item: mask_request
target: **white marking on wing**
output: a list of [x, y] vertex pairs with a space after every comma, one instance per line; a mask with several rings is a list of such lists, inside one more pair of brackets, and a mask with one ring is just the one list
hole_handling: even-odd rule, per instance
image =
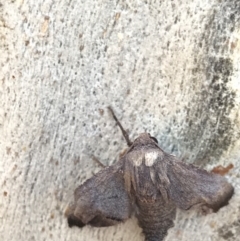
[[145, 155], [145, 165], [148, 166], [152, 166], [158, 157], [158, 152], [154, 151], [150, 151], [152, 152], [146, 152]]
[[138, 152], [133, 152], [129, 154], [129, 159], [133, 164], [135, 166], [140, 166], [142, 164], [143, 158], [143, 154]]

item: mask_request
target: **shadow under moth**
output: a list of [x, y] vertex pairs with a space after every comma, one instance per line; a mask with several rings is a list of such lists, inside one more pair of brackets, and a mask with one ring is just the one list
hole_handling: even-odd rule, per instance
[[224, 177], [214, 173], [210, 173], [198, 167], [179, 160], [174, 156], [166, 153], [159, 147], [156, 139], [147, 133], [140, 134], [133, 142], [130, 141], [126, 132], [122, 127], [111, 108], [108, 107], [120, 128], [126, 140], [129, 147], [115, 164], [105, 168], [79, 186], [74, 193], [74, 203], [68, 207], [66, 214], [69, 226], [77, 226], [81, 228], [86, 225], [90, 225], [94, 227], [105, 227], [114, 225], [125, 221], [133, 214], [137, 217], [139, 225], [142, 229], [145, 237], [145, 241], [162, 241], [167, 234], [168, 229], [172, 227], [175, 218], [176, 208], [187, 210], [196, 205], [201, 207], [203, 211], [218, 211], [222, 206], [226, 205], [233, 194], [233, 188]]

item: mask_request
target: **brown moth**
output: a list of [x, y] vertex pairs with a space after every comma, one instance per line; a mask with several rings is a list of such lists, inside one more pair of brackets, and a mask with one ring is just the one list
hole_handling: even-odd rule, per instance
[[66, 212], [69, 226], [77, 226], [81, 228], [86, 225], [90, 225], [96, 227], [104, 227], [114, 225], [123, 222], [135, 214], [142, 229], [146, 241], [162, 241], [167, 234], [168, 229], [173, 226], [177, 207], [186, 210], [196, 205], [200, 206], [204, 210], [213, 210], [215, 213], [220, 208], [228, 203], [233, 194], [233, 188], [224, 177], [214, 173], [210, 173], [202, 169], [179, 160], [172, 155], [166, 153], [159, 147], [156, 139], [147, 133], [140, 134], [132, 143], [111, 109], [109, 108], [112, 113], [114, 118], [121, 129], [129, 147], [120, 157], [119, 161], [111, 166], [105, 168], [77, 188], [74, 193], [74, 204], [69, 206]]

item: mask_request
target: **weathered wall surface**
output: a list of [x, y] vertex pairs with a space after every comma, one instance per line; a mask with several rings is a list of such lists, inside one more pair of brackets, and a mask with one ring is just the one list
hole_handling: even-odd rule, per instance
[[119, 226], [99, 229], [95, 228], [69, 229], [63, 214], [75, 188], [100, 168], [89, 158], [93, 154], [107, 165], [115, 162], [126, 145], [119, 131], [106, 108], [110, 104], [133, 138], [145, 130], [155, 136], [164, 149], [199, 165], [209, 168], [220, 164], [225, 166], [231, 163], [235, 166], [227, 176], [235, 188], [236, 192], [229, 205], [215, 214], [202, 216], [193, 211], [184, 212], [179, 211], [175, 226], [169, 232], [167, 241], [239, 240], [240, 232], [240, 180], [239, 143], [240, 65], [240, 2], [236, 0], [230, 1], [185, 0], [141, 1], [134, 0], [122, 1], [39, 0], [1, 1], [0, 8], [0, 146], [0, 240], [77, 240], [81, 241], [144, 240], [134, 218]]

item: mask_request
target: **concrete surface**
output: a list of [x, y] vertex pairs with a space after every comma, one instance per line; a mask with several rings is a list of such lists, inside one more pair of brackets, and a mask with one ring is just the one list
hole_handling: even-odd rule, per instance
[[100, 229], [87, 227], [83, 229], [68, 229], [64, 215], [64, 211], [76, 187], [101, 169], [91, 158], [92, 154], [99, 158], [106, 166], [117, 161], [119, 153], [127, 146], [106, 107], [111, 105], [133, 139], [141, 132], [147, 131], [157, 138], [163, 149], [180, 157], [189, 162], [193, 162], [208, 169], [218, 165], [226, 166], [231, 163], [235, 166], [226, 176], [235, 188], [235, 194], [229, 204], [217, 213], [206, 216], [202, 216], [194, 211], [178, 212], [175, 227], [170, 230], [166, 241], [207, 241], [240, 240], [240, 156], [239, 125], [240, 83], [240, 0], [213, 1], [201, 0], [149, 1], [127, 0], [114, 1], [52, 0], [6, 1], [2, 0], [0, 4], [0, 183], [0, 241], [24, 240], [29, 241], [52, 240], [97, 241], [144, 240], [134, 218], [121, 225], [114, 227]]

